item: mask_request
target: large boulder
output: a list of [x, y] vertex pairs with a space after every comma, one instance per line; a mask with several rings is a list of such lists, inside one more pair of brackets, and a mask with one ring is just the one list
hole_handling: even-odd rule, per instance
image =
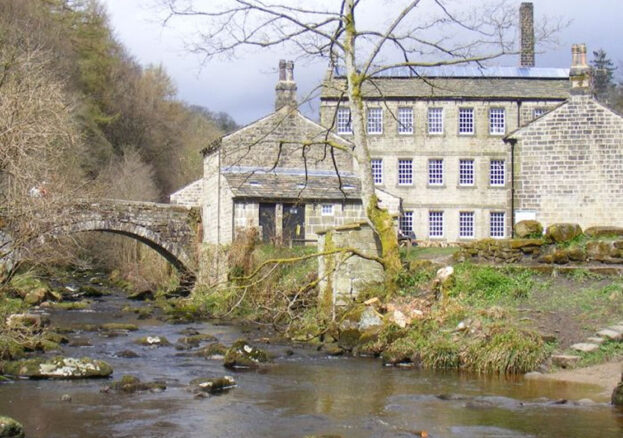
[[621, 376], [621, 380], [617, 385], [613, 391], [611, 398], [611, 403], [616, 406], [623, 406], [623, 373]]
[[20, 423], [13, 419], [9, 417], [4, 416], [0, 416], [0, 438], [24, 438], [25, 436], [23, 427]]
[[543, 227], [539, 221], [533, 220], [524, 220], [516, 223], [514, 227], [515, 236], [522, 239], [526, 238], [535, 237], [541, 237], [543, 233]]
[[556, 243], [568, 242], [583, 234], [580, 225], [571, 223], [559, 223], [557, 224], [553, 224], [548, 227], [546, 233], [546, 237], [550, 240]]
[[609, 242], [601, 241], [590, 241], [586, 243], [586, 252], [587, 256], [590, 260], [594, 260], [601, 261], [605, 260], [609, 257], [611, 249], [611, 245]]
[[227, 351], [224, 358], [224, 366], [228, 368], [258, 368], [262, 364], [270, 362], [270, 357], [268, 353], [251, 345], [244, 339], [239, 339]]
[[623, 236], [623, 227], [609, 226], [596, 226], [587, 228], [584, 232], [587, 236], [593, 237], [614, 236]]
[[106, 377], [110, 376], [113, 371], [111, 366], [106, 362], [99, 360], [87, 358], [81, 358], [63, 357], [59, 356], [52, 358], [38, 358], [9, 362], [5, 363], [3, 367], [3, 373], [7, 375], [39, 379], [70, 379], [83, 378]]

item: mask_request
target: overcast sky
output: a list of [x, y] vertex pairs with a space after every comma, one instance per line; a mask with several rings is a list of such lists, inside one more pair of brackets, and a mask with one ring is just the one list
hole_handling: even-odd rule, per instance
[[[214, 62], [202, 67], [198, 58], [185, 51], [178, 28], [162, 28], [154, 11], [146, 6], [153, 5], [154, 0], [101, 0], [107, 9], [112, 26], [118, 39], [141, 65], [162, 64], [177, 86], [179, 98], [189, 103], [203, 106], [213, 111], [223, 111], [228, 113], [240, 124], [246, 124], [273, 111], [277, 63], [280, 57], [287, 57], [287, 54], [261, 52], [243, 59]], [[537, 56], [537, 67], [568, 67], [570, 62], [570, 48], [572, 43], [586, 43], [589, 53], [598, 48], [603, 48], [619, 68], [623, 71], [623, 0], [533, 0], [536, 20], [543, 16], [552, 17], [561, 17], [572, 22], [558, 36], [559, 46]], [[297, 63], [295, 67], [295, 77], [299, 90], [299, 96], [303, 96], [320, 83], [324, 74], [324, 66], [318, 64], [304, 65]], [[313, 118], [317, 117], [310, 108], [304, 109]], [[519, 7], [521, 0], [509, 0]], [[510, 60], [504, 65], [517, 65]], [[478, 0], [469, 0], [470, 4], [477, 4]]]

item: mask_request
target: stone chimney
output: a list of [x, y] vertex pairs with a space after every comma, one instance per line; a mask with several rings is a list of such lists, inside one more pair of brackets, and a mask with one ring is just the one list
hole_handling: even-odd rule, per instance
[[586, 44], [574, 44], [572, 47], [572, 58], [571, 67], [569, 75], [571, 84], [571, 94], [575, 95], [590, 94], [590, 68], [587, 63], [586, 52]]
[[294, 65], [293, 61], [279, 60], [279, 80], [276, 85], [275, 90], [276, 90], [275, 111], [277, 111], [286, 106], [290, 107], [292, 109], [296, 109], [297, 107], [296, 95], [297, 87], [294, 81], [294, 75], [293, 73]]
[[519, 10], [520, 18], [520, 28], [521, 38], [520, 61], [520, 67], [535, 67], [535, 47], [534, 28], [533, 3], [529, 2], [522, 2]]

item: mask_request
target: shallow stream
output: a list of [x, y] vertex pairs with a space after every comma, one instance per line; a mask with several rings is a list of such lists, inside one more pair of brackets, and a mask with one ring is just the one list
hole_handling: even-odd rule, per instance
[[[65, 326], [82, 323], [99, 324], [111, 322], [136, 323], [141, 329], [123, 336], [107, 337], [95, 331], [68, 335], [88, 339], [92, 346], [63, 346], [65, 356], [102, 358], [113, 366], [115, 380], [128, 373], [144, 381], [163, 380], [168, 384], [166, 391], [158, 393], [145, 392], [126, 394], [99, 392], [110, 381], [97, 379], [72, 381], [24, 380], [0, 384], [0, 413], [14, 418], [24, 424], [28, 438], [163, 437], [303, 437], [309, 435], [327, 435], [345, 437], [414, 437], [418, 431], [426, 430], [431, 437], [623, 437], [623, 412], [608, 405], [606, 398], [596, 399], [594, 387], [511, 378], [477, 376], [461, 373], [383, 367], [379, 360], [344, 357], [328, 357], [309, 348], [255, 343], [276, 355], [275, 363], [261, 371], [232, 372], [222, 367], [222, 361], [182, 354], [173, 347], [141, 347], [132, 342], [141, 336], [164, 336], [174, 343], [181, 336], [180, 331], [189, 327], [215, 336], [226, 345], [243, 336], [253, 340], [259, 333], [244, 333], [238, 327], [206, 323], [168, 325], [156, 319], [138, 320], [135, 314], [119, 311], [124, 305], [135, 305], [118, 292], [99, 300], [87, 311], [50, 311], [52, 325]], [[216, 377], [230, 374], [235, 377], [238, 386], [220, 395], [197, 400], [187, 389], [188, 381], [198, 377]], [[555, 404], [559, 399], [578, 400], [591, 396], [597, 403], [585, 407], [575, 403]], [[123, 350], [134, 350], [140, 357], [123, 359], [115, 354]], [[64, 394], [71, 395], [71, 401], [60, 401]]]

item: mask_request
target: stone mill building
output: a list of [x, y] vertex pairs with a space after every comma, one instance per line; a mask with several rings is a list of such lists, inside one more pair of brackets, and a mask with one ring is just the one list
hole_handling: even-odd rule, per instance
[[[590, 69], [586, 63], [586, 49], [582, 44], [573, 46], [571, 68], [536, 68], [532, 3], [522, 3], [520, 10], [521, 44], [518, 67], [461, 67], [424, 69], [415, 75], [410, 70], [394, 69], [372, 79], [364, 91], [368, 136], [373, 176], [381, 203], [398, 214], [401, 232], [423, 241], [445, 244], [487, 237], [510, 238], [513, 224], [522, 219], [537, 219], [546, 226], [555, 222], [577, 222], [583, 227], [595, 225], [623, 225], [623, 118], [597, 102], [590, 94]], [[170, 196], [173, 203], [200, 205], [203, 210], [204, 242], [228, 244], [238, 230], [258, 226], [265, 241], [304, 243], [316, 241], [319, 230], [364, 218], [352, 155], [328, 146], [328, 139], [351, 149], [350, 110], [344, 96], [345, 79], [340, 68], [330, 68], [323, 83], [319, 124], [303, 116], [297, 109], [293, 64], [281, 61], [276, 89], [276, 111], [204, 148], [204, 177]]]

